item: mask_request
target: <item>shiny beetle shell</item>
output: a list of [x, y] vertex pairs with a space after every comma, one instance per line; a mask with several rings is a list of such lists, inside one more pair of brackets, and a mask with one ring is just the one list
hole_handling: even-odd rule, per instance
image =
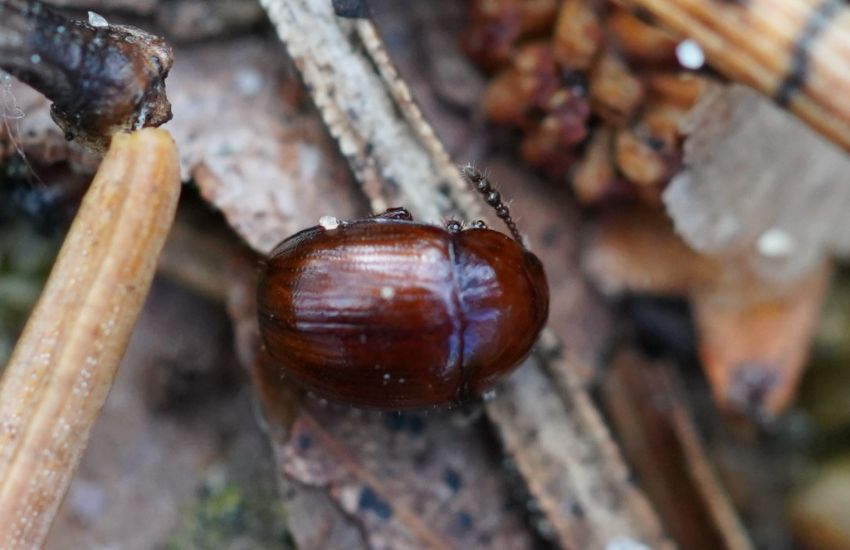
[[332, 229], [319, 226], [307, 229], [283, 241], [270, 255], [259, 285], [258, 298], [261, 333], [268, 353], [283, 368], [283, 372], [320, 396], [352, 404], [387, 409], [415, 408], [457, 402], [486, 390], [511, 371], [528, 355], [548, 316], [548, 286], [540, 260], [516, 241], [497, 231], [479, 227], [461, 230], [456, 222], [448, 229], [414, 222], [407, 212], [398, 208], [380, 217], [341, 223]]

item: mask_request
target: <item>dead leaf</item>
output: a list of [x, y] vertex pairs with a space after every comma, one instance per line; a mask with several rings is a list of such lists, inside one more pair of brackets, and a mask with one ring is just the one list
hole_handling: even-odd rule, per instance
[[175, 51], [175, 66], [167, 83], [175, 117], [168, 126], [180, 146], [184, 176], [193, 176], [205, 199], [220, 209], [236, 232], [258, 252], [267, 253], [281, 240], [299, 230], [319, 223], [316, 212], [345, 219], [356, 217], [365, 211], [364, 201], [354, 190], [348, 171], [317, 115], [299, 92], [297, 77], [275, 41], [256, 37], [246, 37]]
[[798, 383], [806, 363], [810, 343], [817, 325], [830, 271], [827, 266], [820, 266], [792, 287], [784, 291], [767, 293], [758, 279], [722, 284], [699, 290], [692, 295], [693, 312], [699, 335], [700, 356], [718, 402], [726, 407], [755, 416], [774, 417], [788, 406], [795, 395]]
[[308, 486], [324, 488], [351, 522], [358, 526], [371, 548], [471, 547], [532, 548], [532, 538], [523, 524], [524, 503], [511, 501], [509, 488], [500, 472], [502, 465], [480, 430], [480, 422], [462, 412], [384, 413], [364, 411], [308, 400], [297, 415], [287, 436], [273, 441], [281, 469], [291, 479]]
[[808, 354], [809, 343], [814, 331], [830, 270], [828, 265], [819, 265], [797, 283], [781, 285], [763, 279], [736, 256], [714, 257], [699, 254], [691, 249], [674, 234], [670, 223], [660, 211], [635, 207], [608, 212], [601, 217], [584, 253], [583, 264], [593, 282], [605, 293], [615, 295], [627, 292], [680, 295], [691, 300], [699, 339], [699, 352], [718, 404], [728, 410], [772, 418], [786, 407], [793, 397]]

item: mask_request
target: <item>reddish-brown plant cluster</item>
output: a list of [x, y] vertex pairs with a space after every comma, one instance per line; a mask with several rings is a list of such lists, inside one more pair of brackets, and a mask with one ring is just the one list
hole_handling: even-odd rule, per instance
[[649, 23], [646, 18], [603, 0], [469, 0], [469, 24], [463, 36], [463, 47], [471, 57], [493, 75], [482, 101], [487, 118], [497, 124], [518, 128], [522, 135], [520, 153], [523, 160], [558, 179], [570, 175], [577, 197], [586, 204], [620, 196], [636, 196], [654, 204], [665, 184], [678, 168], [681, 160], [678, 126], [680, 119], [696, 101], [708, 80], [704, 75], [682, 69], [676, 58], [677, 39]]

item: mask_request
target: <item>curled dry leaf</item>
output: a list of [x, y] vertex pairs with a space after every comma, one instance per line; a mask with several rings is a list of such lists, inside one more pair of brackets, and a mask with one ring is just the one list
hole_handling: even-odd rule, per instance
[[763, 281], [752, 277], [732, 282], [724, 282], [712, 288], [700, 290], [691, 296], [699, 339], [700, 355], [718, 401], [733, 409], [755, 416], [773, 417], [787, 407], [793, 398], [808, 355], [809, 346], [816, 327], [830, 272], [827, 266], [819, 266], [793, 287], [765, 290]]
[[679, 295], [690, 299], [699, 336], [699, 351], [718, 404], [730, 410], [770, 418], [785, 408], [792, 399], [807, 356], [809, 343], [814, 331], [830, 270], [822, 264], [808, 273], [804, 279], [791, 285], [774, 285], [746, 268], [746, 264], [735, 257], [709, 257], [693, 251], [674, 234], [672, 226], [661, 211], [646, 209], [620, 210], [603, 216], [587, 244], [583, 259], [583, 265], [596, 285], [607, 294], [630, 292]]

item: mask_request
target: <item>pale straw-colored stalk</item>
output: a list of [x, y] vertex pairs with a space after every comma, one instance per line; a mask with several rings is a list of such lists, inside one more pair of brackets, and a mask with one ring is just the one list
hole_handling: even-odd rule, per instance
[[0, 385], [0, 549], [41, 547], [87, 443], [89, 433], [103, 405], [153, 277], [159, 255], [173, 220], [180, 188], [177, 151], [168, 131], [147, 128], [132, 134], [116, 134], [73, 223], [44, 290], [5, 369]]
[[694, 39], [699, 43], [712, 67], [729, 78], [751, 86], [789, 109], [822, 134], [845, 149], [850, 151], [850, 103], [846, 99], [850, 91], [850, 9], [841, 0], [748, 0], [744, 2], [695, 0], [618, 0], [622, 5], [647, 11], [664, 27], [680, 35]]

